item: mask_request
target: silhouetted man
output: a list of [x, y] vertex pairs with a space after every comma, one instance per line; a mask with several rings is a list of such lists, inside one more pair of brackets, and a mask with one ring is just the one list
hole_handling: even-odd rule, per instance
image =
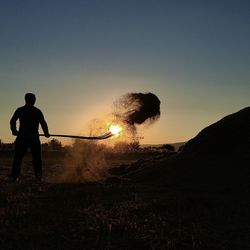
[[[41, 110], [35, 107], [34, 106], [36, 99], [35, 95], [32, 93], [27, 93], [25, 96], [25, 100], [26, 104], [16, 110], [13, 116], [10, 121], [10, 125], [11, 129], [13, 135], [17, 136], [15, 143], [15, 150], [14, 159], [12, 167], [11, 176], [15, 181], [19, 179], [21, 167], [22, 160], [29, 147], [32, 154], [32, 161], [35, 175], [38, 181], [42, 181], [42, 169], [41, 150], [41, 146], [38, 129], [40, 124], [43, 130], [46, 137], [50, 137], [47, 124], [41, 111]], [[17, 130], [16, 125], [17, 120], [19, 120], [19, 130]]]

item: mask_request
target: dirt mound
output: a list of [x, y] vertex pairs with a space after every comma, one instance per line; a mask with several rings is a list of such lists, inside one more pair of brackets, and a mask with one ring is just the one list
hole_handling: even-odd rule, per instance
[[199, 134], [184, 145], [182, 151], [172, 156], [152, 161], [147, 161], [139, 171], [128, 174], [127, 177], [142, 183], [148, 183], [148, 185], [172, 185], [186, 188], [191, 187], [194, 189], [205, 187], [210, 190], [215, 189], [233, 189], [239, 186], [245, 187], [249, 183], [250, 173], [249, 165], [250, 159], [250, 106], [235, 113], [227, 116], [202, 130]]
[[250, 107], [247, 107], [237, 112], [223, 118], [217, 122], [209, 126], [204, 129], [195, 137], [186, 143], [183, 148], [182, 153], [193, 154], [210, 154], [234, 153], [250, 153]]

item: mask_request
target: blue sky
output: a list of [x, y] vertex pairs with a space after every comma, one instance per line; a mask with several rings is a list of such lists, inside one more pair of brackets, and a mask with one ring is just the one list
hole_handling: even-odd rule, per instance
[[9, 130], [9, 120], [16, 108], [23, 105], [25, 92], [34, 92], [37, 96], [36, 106], [42, 109], [52, 133], [63, 133], [84, 134], [84, 128], [91, 120], [111, 111], [112, 102], [127, 92], [154, 92], [162, 102], [162, 115], [159, 121], [144, 131], [144, 143], [164, 143], [188, 140], [197, 134], [201, 129], [226, 115], [249, 105], [250, 87], [250, 1], [178, 1], [136, 0], [132, 1], [112, 0], [81, 0], [53, 0], [49, 1], [27, 0], [1, 0], [0, 5], [0, 28], [1, 32], [0, 47], [0, 98], [1, 102], [0, 113], [1, 118], [0, 131], [0, 139], [6, 142], [15, 140]]

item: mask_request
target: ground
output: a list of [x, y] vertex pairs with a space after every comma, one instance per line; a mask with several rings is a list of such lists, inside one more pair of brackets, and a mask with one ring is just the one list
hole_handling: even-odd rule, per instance
[[[180, 166], [185, 163], [185, 159], [178, 162], [151, 155], [151, 159], [137, 161], [135, 156], [132, 161], [124, 154], [123, 160], [127, 158], [130, 163], [110, 172], [120, 178], [110, 178], [106, 182], [86, 183], [53, 183], [50, 178], [56, 175], [63, 164], [63, 157], [59, 155], [44, 157], [45, 182], [41, 183], [36, 182], [33, 176], [29, 155], [25, 159], [23, 165], [23, 174], [20, 182], [14, 183], [7, 178], [11, 163], [11, 155], [1, 155], [0, 162], [1, 173], [0, 178], [0, 249], [172, 249], [232, 249], [239, 250], [250, 249], [250, 219], [249, 210], [250, 206], [249, 185], [242, 182], [241, 176], [232, 176], [236, 181], [232, 184], [230, 178], [221, 183], [219, 177], [211, 180], [214, 184], [208, 187], [201, 177], [202, 175], [210, 177], [211, 171], [197, 171], [197, 176], [191, 178], [188, 173], [199, 163], [187, 164], [183, 173], [184, 178], [179, 178]], [[121, 174], [131, 169], [136, 171], [121, 178]], [[169, 169], [170, 164], [176, 170]], [[152, 170], [152, 166], [158, 170]]]

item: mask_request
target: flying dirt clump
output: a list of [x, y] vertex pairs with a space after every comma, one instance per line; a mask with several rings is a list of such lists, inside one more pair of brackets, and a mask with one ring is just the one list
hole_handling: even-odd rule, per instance
[[146, 125], [150, 125], [157, 120], [160, 116], [160, 100], [155, 94], [151, 93], [127, 93], [114, 102], [114, 109], [113, 116], [118, 122], [122, 123], [133, 142], [138, 142], [138, 130], [137, 130], [139, 126], [144, 124]]
[[147, 121], [151, 122], [157, 120], [160, 116], [160, 101], [156, 95], [152, 93], [128, 93], [123, 96], [114, 102], [115, 111], [114, 112], [114, 116], [123, 122], [126, 123], [131, 126], [143, 124], [146, 120]]

